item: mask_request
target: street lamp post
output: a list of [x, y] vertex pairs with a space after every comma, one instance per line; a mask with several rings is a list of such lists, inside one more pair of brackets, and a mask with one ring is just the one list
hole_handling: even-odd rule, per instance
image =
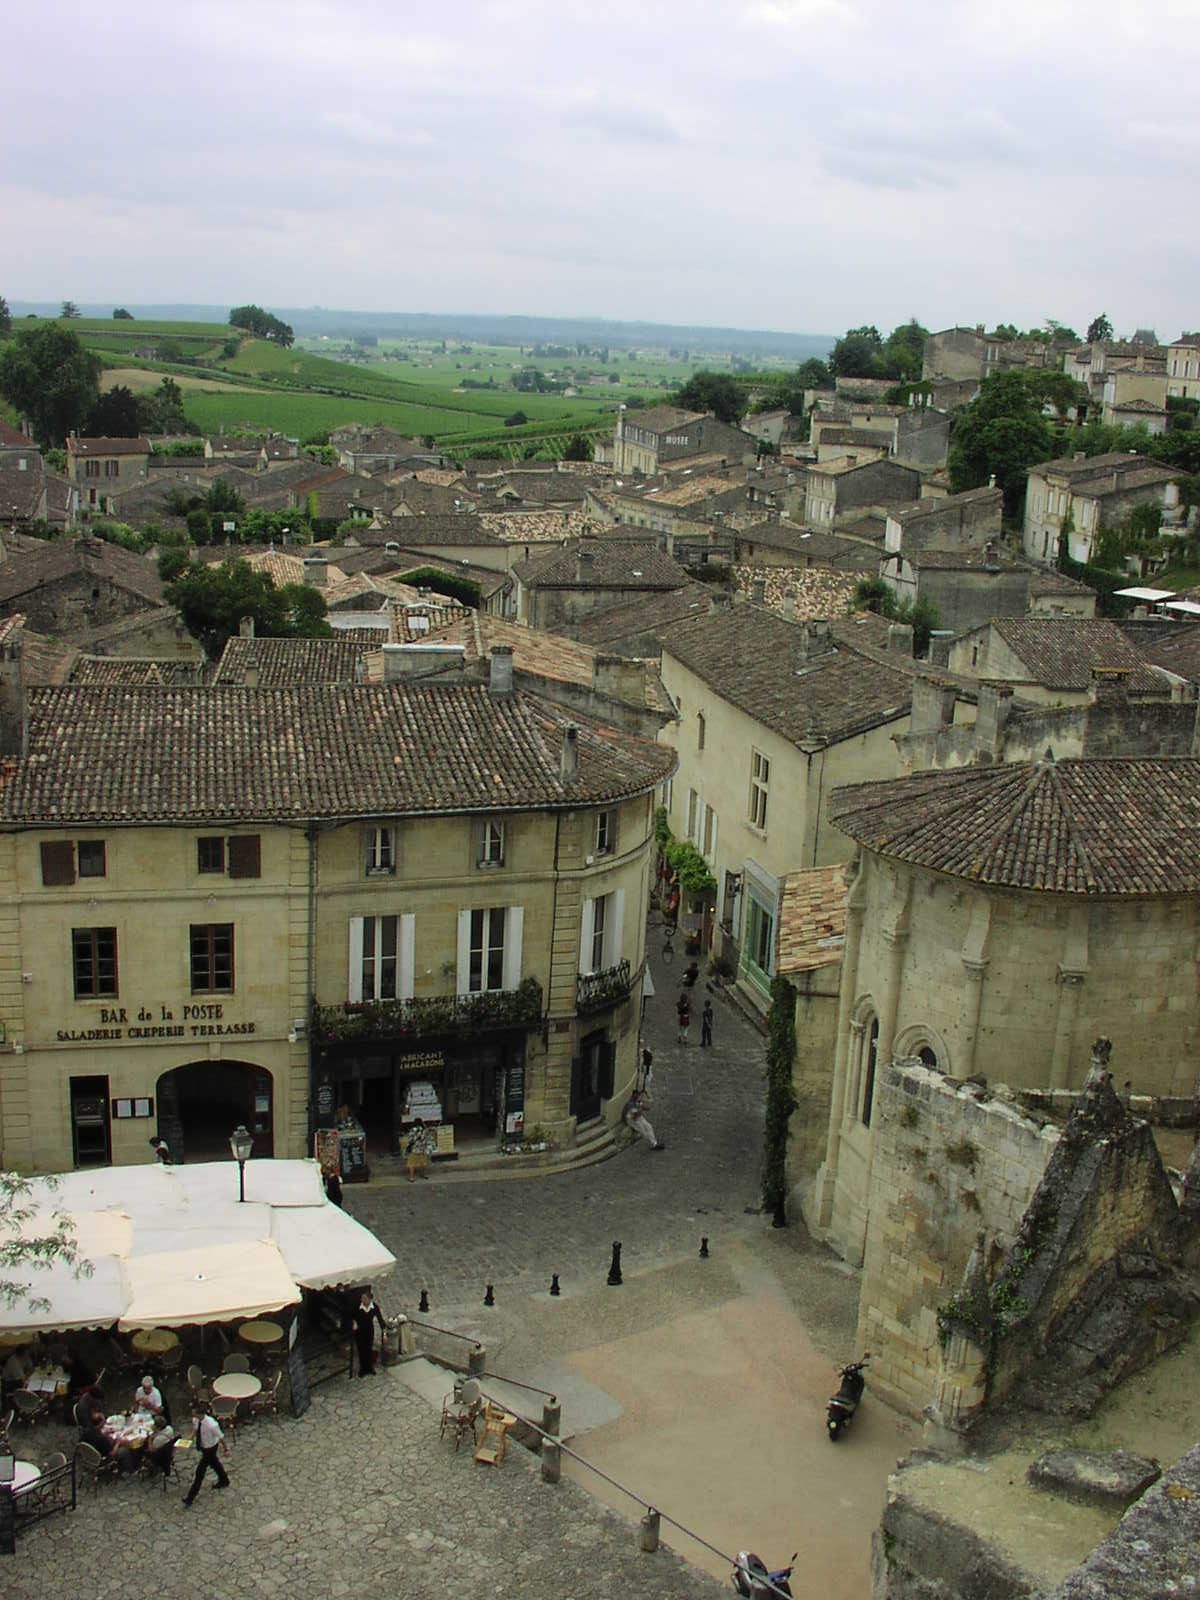
[[245, 1203], [245, 1166], [252, 1153], [253, 1138], [244, 1125], [238, 1125], [230, 1135], [229, 1143], [232, 1154], [239, 1167], [239, 1201]]

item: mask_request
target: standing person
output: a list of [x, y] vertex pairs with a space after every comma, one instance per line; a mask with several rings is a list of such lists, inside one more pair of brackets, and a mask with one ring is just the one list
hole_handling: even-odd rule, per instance
[[686, 990], [681, 992], [676, 1006], [678, 1019], [678, 1044], [687, 1045], [691, 1018], [691, 1000]]
[[701, 1015], [701, 1036], [700, 1043], [702, 1047], [712, 1047], [712, 1028], [714, 1011], [711, 998], [706, 998]]
[[148, 1141], [155, 1153], [159, 1162], [164, 1165], [173, 1165], [173, 1158], [166, 1140], [160, 1137], [155, 1137]]
[[416, 1119], [410, 1132], [405, 1146], [407, 1178], [410, 1183], [418, 1176], [424, 1179], [428, 1179], [428, 1164], [431, 1141], [431, 1136], [421, 1119]]
[[647, 1098], [642, 1092], [635, 1090], [623, 1108], [622, 1117], [626, 1124], [640, 1137], [646, 1140], [652, 1151], [661, 1151], [665, 1149], [665, 1144], [657, 1139], [654, 1129], [645, 1113]]
[[385, 1326], [381, 1312], [373, 1300], [371, 1292], [369, 1288], [362, 1291], [359, 1303], [353, 1311], [354, 1334], [358, 1352], [359, 1377], [375, 1374], [374, 1347], [374, 1325], [377, 1321], [382, 1334]]
[[206, 1472], [210, 1469], [216, 1474], [218, 1489], [228, 1487], [230, 1480], [218, 1456], [219, 1450], [228, 1456], [229, 1448], [221, 1428], [204, 1402], [197, 1407], [196, 1418], [195, 1442], [199, 1457], [193, 1482], [183, 1501], [184, 1507], [190, 1507], [195, 1500]]
[[653, 1052], [648, 1048], [643, 1048], [641, 1054], [641, 1064], [642, 1078], [641, 1089], [648, 1093], [651, 1089], [653, 1066]]

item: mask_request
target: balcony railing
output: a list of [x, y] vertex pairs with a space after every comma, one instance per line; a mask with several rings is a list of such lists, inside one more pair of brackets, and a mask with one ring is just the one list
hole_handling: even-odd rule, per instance
[[313, 1004], [313, 1037], [320, 1042], [448, 1035], [464, 1037], [500, 1028], [540, 1026], [542, 1019], [542, 988], [535, 978], [526, 978], [515, 990], [489, 991], [460, 995], [396, 1000], [370, 1001], [329, 1006]]
[[590, 974], [579, 974], [577, 988], [577, 1012], [588, 1013], [601, 1010], [625, 1000], [629, 995], [632, 982], [630, 961], [623, 960], [613, 966]]

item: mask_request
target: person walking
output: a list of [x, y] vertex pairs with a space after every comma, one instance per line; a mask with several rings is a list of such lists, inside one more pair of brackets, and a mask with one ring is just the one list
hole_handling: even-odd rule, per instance
[[665, 1149], [665, 1143], [657, 1139], [654, 1129], [645, 1112], [648, 1097], [643, 1093], [635, 1090], [623, 1108], [622, 1118], [635, 1134], [644, 1139], [649, 1145], [652, 1151], [661, 1151]]
[[216, 1475], [218, 1488], [223, 1489], [229, 1486], [229, 1477], [219, 1458], [219, 1451], [228, 1456], [229, 1448], [219, 1424], [212, 1415], [206, 1403], [201, 1403], [196, 1411], [195, 1443], [199, 1458], [192, 1484], [183, 1501], [184, 1507], [190, 1507], [196, 1498], [206, 1473], [210, 1468]]
[[700, 1046], [705, 1047], [712, 1047], [712, 1028], [714, 1011], [711, 998], [706, 998], [701, 1015], [701, 1031]]
[[686, 991], [682, 991], [677, 1002], [678, 1032], [678, 1044], [687, 1045], [691, 1018], [691, 1004], [690, 997]]
[[385, 1328], [383, 1317], [369, 1289], [363, 1289], [359, 1303], [352, 1312], [355, 1338], [358, 1352], [359, 1377], [375, 1374], [374, 1345], [374, 1325], [377, 1321], [382, 1334]]

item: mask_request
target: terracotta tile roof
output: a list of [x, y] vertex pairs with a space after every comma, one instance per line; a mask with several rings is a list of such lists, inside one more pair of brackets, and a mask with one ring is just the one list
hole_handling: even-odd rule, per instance
[[778, 932], [777, 967], [781, 974], [805, 972], [841, 963], [845, 941], [848, 873], [845, 863], [797, 871], [785, 876], [782, 882]]
[[835, 789], [829, 804], [829, 820], [868, 849], [977, 883], [1068, 894], [1109, 895], [1194, 894], [1200, 891], [1200, 760], [1180, 759], [1091, 759], [928, 772], [899, 780]]
[[513, 469], [505, 477], [506, 484], [517, 492], [522, 500], [532, 504], [582, 503], [586, 492], [585, 484], [568, 473]]
[[34, 450], [37, 448], [35, 441], [13, 425], [0, 418], [0, 448], [14, 448]]
[[802, 660], [803, 625], [748, 603], [681, 622], [665, 632], [662, 650], [703, 680], [716, 694], [800, 748], [821, 748], [909, 714], [913, 673], [874, 659], [854, 647], [855, 622], [833, 620], [830, 625], [831, 648]]
[[[555, 551], [514, 564], [513, 572], [529, 588], [576, 588], [583, 587], [630, 590], [671, 590], [683, 587], [689, 580], [685, 569], [653, 543], [618, 541], [595, 539], [585, 542], [577, 540]], [[577, 572], [581, 548], [592, 553], [591, 574], [581, 579]]]
[[[536, 696], [520, 693], [498, 700], [484, 685], [334, 685], [279, 688], [68, 688], [34, 690], [28, 697], [28, 747], [0, 792], [0, 824], [127, 823], [235, 818], [243, 821], [348, 820], [363, 816], [578, 806], [644, 793], [663, 781], [676, 764], [673, 752], [652, 742], [569, 714]], [[578, 778], [566, 783], [559, 774], [563, 731], [570, 722], [578, 727]]]
[[1084, 595], [1096, 593], [1089, 586], [1063, 573], [1053, 570], [1037, 569], [1031, 577], [1029, 587], [1030, 597], [1060, 594], [1069, 595]]
[[[304, 555], [273, 548], [243, 551], [237, 547], [225, 547], [224, 554], [209, 559], [208, 565], [218, 566], [232, 558], [244, 560], [254, 570], [266, 574], [277, 587], [305, 583], [305, 558], [309, 553], [308, 547], [303, 547]], [[327, 567], [327, 582], [331, 585], [345, 581], [345, 574], [333, 564]], [[324, 552], [315, 552], [319, 556]]]
[[66, 442], [67, 456], [93, 457], [150, 454], [150, 441], [145, 437], [123, 438], [69, 436]]
[[645, 594], [636, 601], [605, 609], [572, 626], [571, 636], [580, 642], [612, 649], [624, 639], [640, 636], [663, 637], [670, 626], [685, 618], [709, 613], [714, 592], [705, 585], [690, 581], [677, 590]]
[[[30, 521], [37, 519], [45, 486], [45, 478], [41, 456], [31, 447], [27, 455], [7, 452], [0, 454], [0, 520]], [[26, 463], [23, 471], [19, 464], [23, 459]]]
[[1049, 689], [1080, 691], [1090, 687], [1092, 667], [1123, 668], [1129, 670], [1128, 689], [1134, 693], [1163, 695], [1164, 682], [1146, 667], [1143, 657], [1113, 620], [1102, 618], [1031, 616], [993, 620], [990, 626], [1022, 663], [1031, 680]]
[[9, 560], [0, 565], [0, 606], [34, 590], [82, 571], [92, 577], [103, 577], [118, 587], [138, 595], [149, 603], [161, 603], [163, 585], [154, 566], [142, 557], [113, 544], [93, 539], [44, 542], [40, 550], [23, 556], [19, 562]]
[[1193, 683], [1200, 683], [1200, 627], [1190, 626], [1163, 638], [1149, 641], [1141, 646], [1141, 654], [1146, 661]]
[[596, 526], [595, 519], [585, 511], [572, 509], [536, 511], [479, 512], [479, 521], [489, 531], [505, 542], [517, 544], [556, 541], [592, 532]]
[[1178, 470], [1164, 467], [1134, 452], [1111, 452], [1078, 460], [1073, 457], [1062, 457], [1033, 465], [1029, 468], [1030, 474], [1063, 476], [1069, 480], [1073, 489], [1078, 488], [1081, 481], [1117, 472], [1122, 482], [1129, 473], [1141, 474], [1145, 469], [1153, 469], [1163, 482], [1179, 476]]
[[652, 433], [661, 434], [688, 423], [702, 420], [706, 414], [669, 406], [660, 406], [625, 413], [625, 428], [640, 428]]
[[92, 687], [132, 685], [137, 686], [200, 686], [207, 680], [207, 666], [203, 663], [166, 658], [110, 657], [81, 654], [75, 659], [67, 681], [74, 685]]
[[213, 673], [212, 683], [242, 685], [247, 668], [258, 669], [260, 688], [275, 688], [306, 684], [356, 683], [359, 666], [366, 649], [379, 646], [379, 634], [374, 634], [369, 646], [340, 634], [335, 639], [251, 638], [234, 637], [228, 640]]
[[763, 602], [769, 609], [783, 614], [788, 598], [794, 603], [794, 614], [798, 621], [843, 616], [851, 610], [854, 592], [861, 577], [869, 575], [865, 565], [862, 572], [843, 573], [820, 568], [739, 565], [733, 568], [739, 590], [750, 594], [756, 581], [763, 580], [765, 590]]
[[394, 541], [410, 547], [427, 546], [459, 547], [464, 546], [502, 547], [508, 542], [489, 528], [483, 516], [458, 513], [393, 516], [384, 542]]

